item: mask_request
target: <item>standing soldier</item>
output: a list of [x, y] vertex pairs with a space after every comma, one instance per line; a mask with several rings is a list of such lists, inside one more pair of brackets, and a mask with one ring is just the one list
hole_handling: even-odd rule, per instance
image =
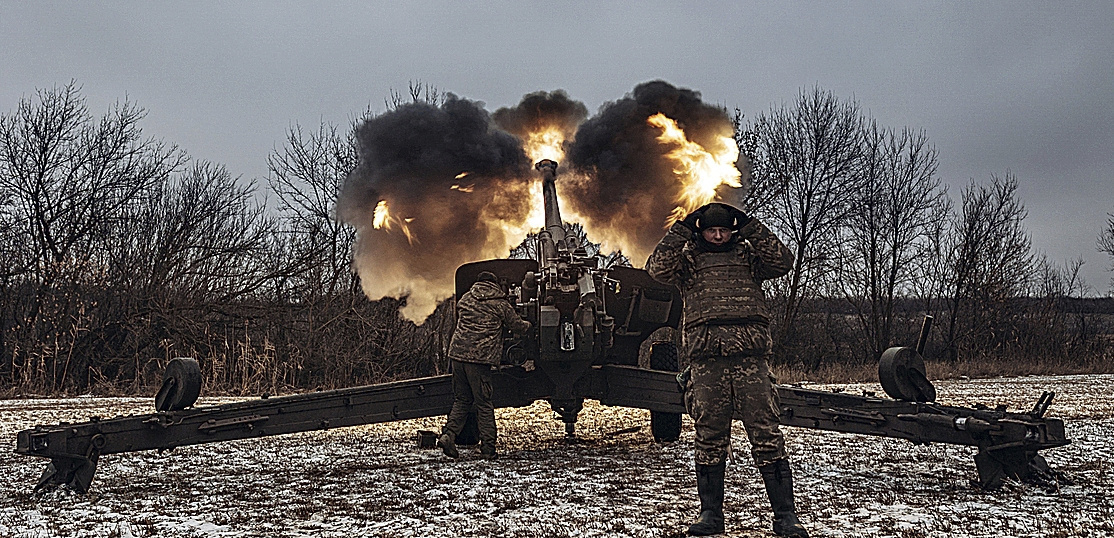
[[482, 455], [494, 458], [497, 434], [492, 397], [492, 368], [500, 363], [502, 352], [502, 336], [504, 326], [519, 334], [529, 331], [530, 323], [518, 316], [501, 287], [495, 274], [484, 270], [470, 289], [457, 302], [457, 319], [448, 354], [452, 362], [452, 385], [455, 399], [437, 444], [447, 456], [455, 458], [460, 455], [454, 441], [463, 428], [468, 412], [475, 406]]
[[773, 344], [769, 329], [770, 317], [760, 282], [787, 274], [793, 265], [793, 254], [766, 226], [734, 207], [714, 202], [693, 212], [682, 221], [673, 225], [648, 259], [646, 267], [653, 279], [675, 285], [681, 290], [684, 302], [683, 349], [689, 360], [690, 377], [685, 388], [685, 403], [695, 423], [695, 460], [701, 512], [697, 521], [687, 529], [689, 534], [701, 536], [724, 533], [724, 478], [733, 416], [741, 418], [751, 443], [753, 458], [760, 471], [774, 512], [773, 529], [778, 536], [808, 537], [795, 512], [790, 466], [779, 426], [779, 403], [767, 362]]

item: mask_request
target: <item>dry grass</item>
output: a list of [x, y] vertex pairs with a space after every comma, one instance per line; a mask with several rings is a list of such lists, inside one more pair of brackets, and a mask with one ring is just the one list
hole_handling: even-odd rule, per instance
[[[1114, 373], [1114, 355], [1108, 352], [1102, 355], [1089, 357], [1014, 360], [1002, 357], [986, 357], [963, 359], [953, 362], [941, 360], [927, 360], [925, 365], [931, 380], [974, 379], [1036, 375], [1061, 375]], [[789, 384], [802, 382], [832, 384], [877, 382], [878, 378], [877, 364], [860, 363], [825, 363], [820, 368], [810, 371], [799, 364], [772, 365], [772, 371], [779, 383]], [[237, 384], [214, 382], [215, 375], [207, 371], [204, 393], [213, 396], [252, 396], [264, 393], [285, 394], [314, 389], [318, 387], [298, 387], [271, 379], [269, 383]], [[161, 380], [159, 375], [151, 375], [139, 380], [109, 380], [101, 378], [88, 390], [88, 394], [106, 397], [148, 395], [156, 391]], [[67, 396], [65, 391], [52, 391], [42, 386], [0, 386], [0, 398]], [[262, 372], [286, 368], [272, 353], [253, 361]], [[241, 357], [239, 363], [250, 362]], [[339, 384], [333, 388], [343, 388], [343, 384]]]
[[993, 357], [981, 359], [961, 360], [956, 362], [940, 361], [928, 361], [926, 368], [931, 379], [985, 378], [1007, 376], [1097, 374], [1114, 372], [1114, 356], [1109, 351], [1097, 356], [1067, 358], [1063, 357], [1035, 358], [1020, 360], [1013, 360], [1003, 357]]
[[[957, 361], [935, 360], [925, 360], [928, 377], [933, 380], [974, 379], [1036, 375], [1062, 375], [1114, 373], [1114, 355], [1107, 352], [1100, 355], [1068, 358], [1063, 357], [1014, 359], [1007, 357], [984, 357], [961, 359]], [[815, 383], [863, 383], [878, 381], [877, 363], [837, 364], [823, 364], [819, 369], [809, 371], [798, 364], [771, 366], [775, 377], [782, 383], [796, 383], [804, 381]]]
[[772, 365], [771, 368], [775, 377], [779, 383], [789, 384], [802, 382], [825, 383], [842, 383], [869, 382], [877, 380], [877, 366], [865, 364], [837, 364], [825, 364], [815, 371], [810, 371], [799, 364], [781, 365]]

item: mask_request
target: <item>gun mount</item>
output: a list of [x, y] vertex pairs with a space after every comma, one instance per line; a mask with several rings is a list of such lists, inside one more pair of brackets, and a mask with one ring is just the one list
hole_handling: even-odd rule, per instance
[[[684, 407], [678, 381], [676, 348], [670, 341], [652, 345], [649, 369], [638, 367], [639, 349], [652, 332], [663, 327], [678, 328], [682, 305], [678, 290], [652, 280], [645, 271], [628, 267], [603, 268], [563, 226], [556, 196], [556, 162], [545, 160], [535, 166], [542, 173], [545, 228], [537, 234], [537, 258], [489, 260], [462, 265], [456, 272], [456, 297], [467, 291], [483, 270], [496, 274], [519, 314], [532, 322], [532, 332], [522, 337], [504, 336], [503, 364], [493, 375], [493, 399], [496, 407], [521, 407], [546, 399], [565, 424], [566, 435], [574, 435], [577, 416], [586, 397], [608, 405], [649, 409], [652, 432], [658, 442], [678, 439]], [[156, 399], [156, 413], [107, 419], [94, 418], [79, 424], [42, 425], [17, 433], [16, 453], [50, 460], [34, 489], [66, 485], [79, 492], [88, 491], [101, 455], [148, 450], [168, 450], [182, 446], [442, 415], [453, 405], [450, 374], [383, 384], [193, 408], [201, 389], [200, 367], [194, 359], [175, 359], [169, 364]], [[889, 398], [821, 391], [777, 384], [783, 425], [904, 439], [917, 443], [946, 443], [978, 447], [975, 460], [981, 486], [996, 488], [1005, 477], [1024, 479], [1050, 471], [1039, 451], [1068, 444], [1062, 420], [1043, 417], [1054, 395], [1044, 392], [1031, 412], [1007, 412], [1004, 405], [992, 410], [939, 405], [920, 358], [932, 319], [927, 317], [916, 348], [894, 347], [881, 355], [879, 377]]]

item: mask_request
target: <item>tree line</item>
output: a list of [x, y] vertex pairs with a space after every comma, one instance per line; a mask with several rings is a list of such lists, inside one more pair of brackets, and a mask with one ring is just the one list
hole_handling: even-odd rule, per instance
[[[770, 223], [793, 250], [797, 261], [787, 278], [771, 282], [780, 315], [776, 325], [779, 362], [799, 361], [812, 370], [830, 362], [872, 362], [889, 346], [914, 344], [924, 315], [931, 315], [936, 321], [928, 354], [949, 360], [1064, 361], [1109, 364], [1112, 332], [1109, 317], [1072, 311], [1069, 299], [1087, 295], [1088, 285], [1080, 279], [1081, 258], [1062, 265], [1034, 252], [1023, 222], [1028, 214], [1018, 194], [1018, 179], [1009, 171], [978, 181], [972, 180], [954, 198], [937, 173], [937, 153], [923, 130], [886, 128], [864, 114], [854, 101], [841, 100], [826, 90], [801, 91], [794, 103], [767, 111], [748, 121], [736, 111], [737, 140], [752, 165], [753, 185], [747, 208]], [[1114, 256], [1114, 217], [1098, 239], [1098, 248]]]
[[201, 358], [207, 386], [218, 391], [254, 393], [379, 382], [402, 375], [439, 374], [446, 308], [439, 309], [421, 328], [398, 317], [398, 301], [367, 301], [350, 269], [354, 230], [332, 218], [332, 207], [341, 183], [356, 162], [352, 137], [326, 125], [314, 133], [292, 128], [282, 149], [269, 156], [267, 191], [277, 199], [278, 211], [269, 210], [258, 200], [255, 183], [241, 181], [218, 164], [192, 158], [175, 146], [144, 135], [140, 124], [146, 112], [131, 102], [118, 103], [100, 118], [92, 116], [77, 84], [38, 91], [0, 119], [0, 252], [5, 261], [0, 270], [0, 388], [49, 393], [86, 390], [99, 384], [124, 390], [156, 383], [167, 361], [181, 355]]
[[[354, 128], [370, 111], [343, 128], [325, 124], [309, 132], [296, 125], [268, 159], [269, 174], [263, 186], [232, 176], [223, 165], [190, 157], [182, 149], [142, 133], [143, 109], [126, 100], [100, 117], [92, 115], [76, 82], [38, 91], [0, 118], [0, 258], [0, 388], [7, 391], [51, 393], [85, 391], [95, 387], [138, 390], [154, 384], [167, 361], [176, 356], [199, 356], [209, 390], [246, 394], [337, 387], [442, 373], [448, 363], [443, 354], [452, 329], [452, 304], [447, 300], [420, 326], [399, 317], [400, 300], [368, 301], [351, 269], [354, 230], [334, 217], [335, 198], [357, 157]], [[886, 129], [863, 115], [857, 105], [816, 88], [800, 94], [795, 103], [746, 120], [737, 113], [737, 141], [751, 162], [753, 185], [747, 208], [768, 222], [794, 250], [797, 260], [790, 277], [771, 282], [770, 295], [777, 307], [778, 360], [816, 369], [834, 361], [872, 361], [887, 346], [908, 343], [925, 312], [937, 317], [933, 343], [948, 358], [1036, 356], [1110, 357], [1099, 313], [1078, 314], [1070, 300], [1085, 294], [1077, 260], [1064, 266], [1034, 255], [1024, 228], [1025, 208], [1017, 196], [1017, 180], [1010, 172], [968, 185], [954, 202], [936, 173], [936, 154], [923, 131]], [[412, 84], [408, 95], [393, 94], [388, 108], [439, 94]], [[1099, 237], [1098, 248], [1114, 257], [1114, 216]], [[260, 189], [278, 206], [269, 211], [258, 195]]]

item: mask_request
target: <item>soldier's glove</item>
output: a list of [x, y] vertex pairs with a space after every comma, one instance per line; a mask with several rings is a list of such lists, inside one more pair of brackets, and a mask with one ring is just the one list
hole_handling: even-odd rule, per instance
[[701, 216], [700, 212], [695, 211], [690, 213], [683, 219], [679, 223], [690, 231], [695, 236], [698, 232], [696, 222]]
[[734, 207], [735, 206], [729, 206], [733, 215], [737, 220], [737, 224], [735, 230], [737, 231], [741, 230], [746, 226], [755, 219], [754, 218], [742, 210]]

